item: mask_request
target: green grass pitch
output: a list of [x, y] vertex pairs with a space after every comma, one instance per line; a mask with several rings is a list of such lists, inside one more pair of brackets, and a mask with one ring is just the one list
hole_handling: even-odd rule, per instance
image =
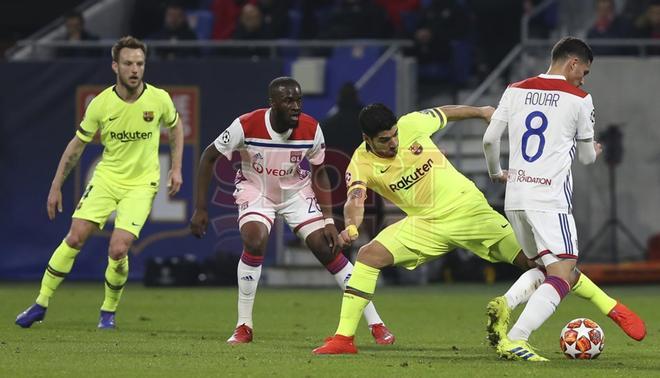
[[[612, 322], [586, 301], [569, 295], [558, 310], [530, 339], [542, 355], [552, 359], [547, 363], [500, 361], [485, 341], [485, 306], [490, 298], [504, 292], [506, 285], [487, 286], [478, 284], [435, 285], [426, 287], [379, 288], [376, 293], [376, 307], [397, 338], [394, 346], [379, 346], [374, 343], [363, 321], [357, 333], [358, 356], [313, 356], [310, 351], [336, 330], [341, 298], [339, 290], [301, 290], [260, 288], [255, 306], [255, 341], [249, 345], [229, 346], [224, 342], [235, 326], [236, 308], [236, 290], [232, 288], [191, 288], [161, 289], [143, 288], [138, 282], [127, 285], [118, 316], [118, 330], [102, 331], [95, 329], [103, 291], [102, 284], [77, 284], [65, 282], [54, 296], [45, 321], [28, 329], [22, 329], [13, 324], [15, 316], [32, 302], [38, 289], [38, 284], [0, 284], [0, 377], [125, 377], [227, 377], [296, 376], [305, 377], [460, 376], [477, 377], [524, 376], [555, 377], [660, 376], [660, 310], [660, 286], [605, 287], [607, 291], [637, 311], [647, 321], [648, 337], [641, 343], [631, 340]], [[559, 351], [559, 333], [565, 323], [576, 317], [590, 317], [599, 323], [605, 332], [606, 347], [599, 359], [592, 361], [566, 360]]]

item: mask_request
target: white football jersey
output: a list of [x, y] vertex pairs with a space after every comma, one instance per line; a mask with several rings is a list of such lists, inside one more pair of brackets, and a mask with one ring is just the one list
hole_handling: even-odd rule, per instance
[[239, 151], [241, 160], [241, 167], [237, 172], [235, 198], [241, 191], [241, 197], [254, 199], [263, 196], [275, 204], [283, 203], [311, 183], [309, 171], [300, 166], [305, 157], [313, 166], [324, 163], [325, 153], [324, 137], [317, 121], [306, 113], [301, 113], [297, 127], [284, 133], [275, 132], [270, 123], [270, 109], [259, 109], [235, 119], [229, 127], [218, 136], [214, 143], [217, 150], [230, 160], [234, 151]]
[[591, 95], [567, 82], [564, 76], [543, 74], [510, 85], [503, 94], [498, 107], [491, 118], [508, 123], [509, 147], [508, 183], [506, 189], [505, 210], [526, 210], [549, 211], [561, 213], [572, 213], [572, 204], [573, 182], [571, 172], [571, 165], [575, 155], [576, 140], [593, 139], [594, 133], [595, 114]]

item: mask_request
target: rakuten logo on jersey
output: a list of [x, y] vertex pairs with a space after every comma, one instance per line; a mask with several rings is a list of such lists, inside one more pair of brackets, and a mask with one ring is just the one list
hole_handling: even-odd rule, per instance
[[413, 173], [405, 176], [401, 176], [401, 179], [396, 182], [388, 185], [390, 189], [393, 193], [399, 190], [407, 190], [418, 182], [422, 180], [425, 176], [431, 169], [433, 165], [434, 161], [430, 159], [420, 167], [414, 169]]
[[529, 183], [543, 185], [551, 186], [552, 181], [550, 178], [542, 177], [527, 176], [524, 170], [520, 169], [518, 170], [514, 169], [510, 169], [508, 176], [508, 182], [513, 183], [519, 182], [524, 183]]
[[113, 140], [118, 140], [123, 143], [126, 142], [130, 142], [142, 140], [146, 140], [151, 138], [154, 132], [138, 132], [140, 131], [130, 132], [124, 131], [118, 132], [114, 132], [110, 131], [110, 138]]

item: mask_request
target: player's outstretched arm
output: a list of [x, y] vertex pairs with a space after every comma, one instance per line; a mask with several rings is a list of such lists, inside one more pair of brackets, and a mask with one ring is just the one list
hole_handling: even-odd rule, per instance
[[47, 211], [49, 219], [52, 220], [56, 217], [56, 212], [62, 212], [62, 200], [61, 187], [73, 168], [76, 166], [87, 144], [75, 135], [65, 149], [59, 162], [54, 178], [52, 182], [47, 201]]
[[324, 236], [330, 248], [334, 250], [338, 248], [339, 244], [337, 239], [338, 237], [338, 233], [333, 221], [332, 210], [332, 199], [330, 185], [330, 181], [324, 165], [315, 165], [311, 164], [312, 174], [312, 188], [314, 192], [326, 223], [324, 231]]
[[342, 247], [349, 245], [359, 237], [358, 229], [363, 220], [364, 212], [364, 205], [366, 198], [366, 189], [357, 186], [348, 193], [347, 200], [344, 206], [344, 220], [346, 227], [339, 235], [340, 243], [344, 243]]
[[184, 137], [182, 123], [180, 119], [179, 119], [174, 127], [170, 128], [168, 133], [170, 146], [171, 162], [171, 166], [168, 175], [168, 180], [167, 184], [168, 188], [168, 192], [170, 196], [175, 195], [179, 191], [182, 184], [182, 171], [181, 173]]
[[495, 109], [491, 106], [476, 107], [463, 105], [446, 105], [438, 107], [446, 116], [448, 122], [469, 119], [482, 119], [488, 124]]
[[213, 167], [216, 161], [221, 154], [212, 142], [204, 151], [200, 159], [198, 170], [194, 186], [196, 187], [195, 200], [195, 208], [190, 223], [191, 232], [195, 237], [200, 238], [204, 236], [208, 223], [207, 201], [208, 193], [208, 189], [210, 182]]

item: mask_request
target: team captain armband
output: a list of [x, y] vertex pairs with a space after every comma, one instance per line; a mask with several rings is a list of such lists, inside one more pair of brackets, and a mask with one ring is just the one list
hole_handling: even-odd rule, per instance
[[351, 183], [347, 189], [347, 193], [349, 193], [349, 194], [353, 191], [357, 189], [361, 189], [366, 191], [367, 188], [365, 183], [361, 181], [356, 181], [352, 183]]
[[76, 134], [83, 142], [87, 142], [91, 141], [94, 136], [95, 132], [92, 132], [84, 130], [81, 126], [78, 126], [77, 131], [76, 129]]
[[177, 111], [174, 118], [171, 122], [167, 123], [166, 122], [166, 127], [169, 128], [175, 126], [179, 118], [179, 115]]

